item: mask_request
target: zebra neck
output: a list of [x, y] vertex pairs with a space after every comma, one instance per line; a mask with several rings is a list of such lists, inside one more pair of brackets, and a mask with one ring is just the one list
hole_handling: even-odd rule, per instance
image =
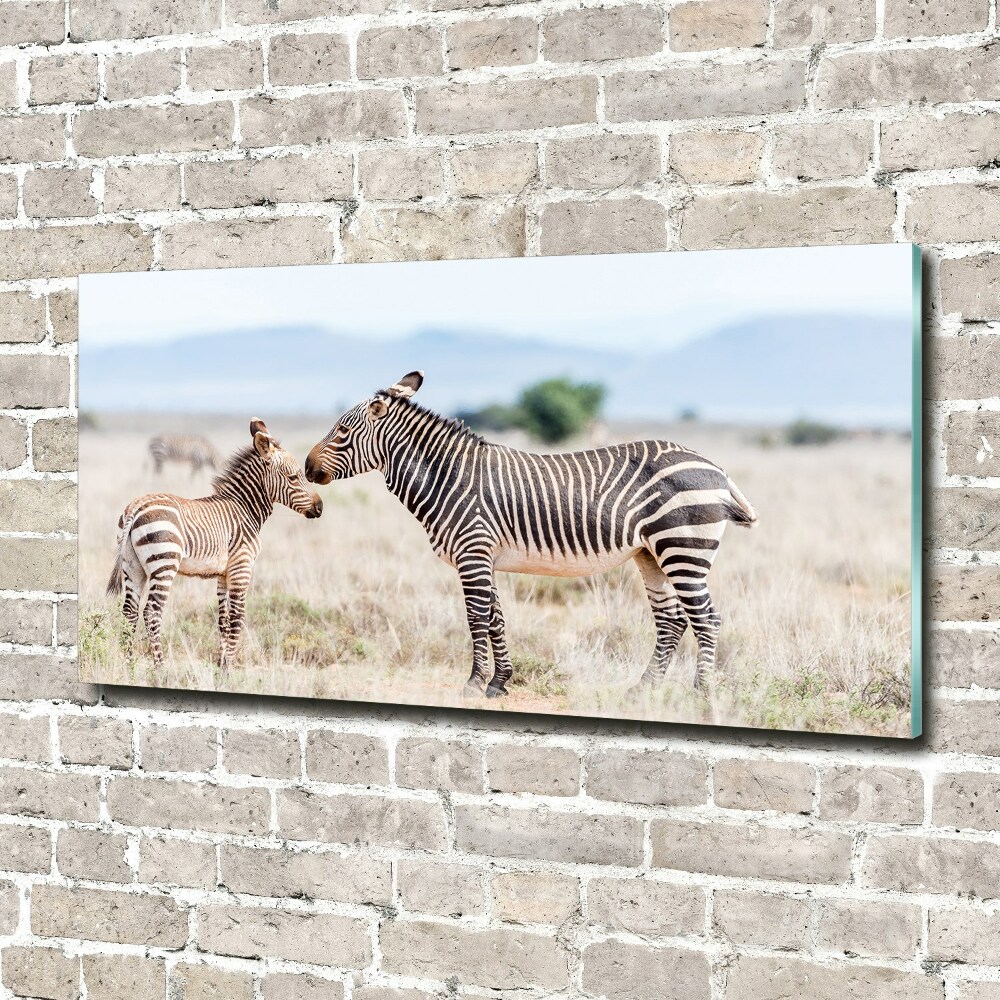
[[273, 511], [273, 505], [263, 488], [263, 484], [248, 479], [225, 481], [216, 485], [214, 495], [235, 505], [239, 512], [241, 522], [246, 529], [258, 534]]

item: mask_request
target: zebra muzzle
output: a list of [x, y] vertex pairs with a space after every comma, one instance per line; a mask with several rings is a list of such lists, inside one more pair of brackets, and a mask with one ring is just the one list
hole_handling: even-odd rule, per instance
[[323, 500], [316, 494], [312, 505], [305, 513], [305, 517], [308, 519], [313, 519], [318, 518], [322, 515], [323, 509]]

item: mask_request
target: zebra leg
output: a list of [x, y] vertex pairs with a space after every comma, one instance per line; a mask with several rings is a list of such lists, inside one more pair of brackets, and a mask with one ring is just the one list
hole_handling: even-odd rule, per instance
[[235, 664], [245, 617], [246, 597], [249, 589], [253, 565], [252, 561], [241, 560], [235, 563], [231, 562], [227, 568], [226, 578], [228, 585], [227, 597], [228, 613], [227, 631], [223, 638], [222, 652], [219, 665], [224, 668]]
[[506, 641], [504, 617], [497, 590], [494, 584], [492, 591], [491, 613], [489, 634], [494, 663], [494, 673], [486, 690], [486, 697], [499, 697], [508, 695], [506, 686], [513, 673], [513, 667]]
[[644, 549], [638, 552], [634, 558], [642, 576], [654, 621], [656, 633], [655, 646], [651, 660], [641, 678], [632, 689], [636, 690], [662, 682], [681, 639], [688, 625], [688, 620], [675, 591], [668, 578], [650, 553]]
[[698, 644], [698, 653], [693, 684], [697, 690], [702, 688], [705, 676], [715, 669], [718, 637], [721, 627], [721, 618], [714, 606], [704, 578], [696, 581], [687, 572], [681, 580], [672, 579], [680, 603], [688, 619]]
[[473, 645], [473, 664], [471, 674], [463, 693], [468, 697], [478, 696], [482, 694], [487, 683], [489, 670], [489, 648], [492, 613], [493, 578], [492, 561], [488, 555], [477, 553], [459, 558], [456, 563], [464, 594], [467, 617]]
[[123, 583], [124, 590], [123, 613], [126, 624], [125, 631], [122, 641], [123, 652], [129, 653], [138, 623], [140, 611], [141, 596], [145, 581], [135, 582], [126, 571]]
[[228, 584], [225, 576], [219, 576], [217, 580], [218, 618], [218, 625], [220, 637], [220, 666], [225, 666], [225, 657], [230, 615], [229, 611]]
[[150, 642], [154, 665], [158, 667], [162, 666], [163, 656], [161, 638], [162, 616], [172, 583], [178, 570], [174, 565], [165, 565], [155, 569], [151, 575], [149, 589], [143, 612], [143, 619]]

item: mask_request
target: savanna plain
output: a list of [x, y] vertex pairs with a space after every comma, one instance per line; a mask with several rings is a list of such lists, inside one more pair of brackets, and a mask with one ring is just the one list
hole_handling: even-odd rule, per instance
[[[460, 693], [471, 668], [470, 643], [457, 573], [434, 557], [421, 527], [389, 493], [376, 473], [318, 488], [326, 506], [322, 518], [311, 522], [279, 506], [265, 528], [249, 598], [240, 665], [220, 672], [214, 581], [177, 578], [164, 619], [165, 663], [154, 672], [141, 627], [134, 643], [126, 643], [120, 606], [103, 592], [114, 560], [118, 516], [127, 502], [141, 493], [167, 491], [191, 497], [210, 493], [211, 473], [171, 463], [156, 476], [146, 446], [157, 432], [203, 432], [224, 455], [248, 443], [247, 418], [100, 415], [80, 433], [80, 668], [83, 679], [106, 683], [619, 718], [904, 736], [909, 734], [910, 676], [909, 440], [895, 435], [853, 435], [824, 444], [791, 446], [770, 430], [707, 425], [696, 421], [640, 426], [611, 425], [568, 449], [653, 436], [678, 441], [724, 467], [758, 510], [759, 524], [750, 531], [729, 525], [708, 583], [723, 620], [717, 668], [702, 693], [692, 689], [696, 647], [689, 629], [662, 687], [635, 700], [627, 695], [652, 653], [654, 629], [638, 570], [631, 563], [588, 579], [498, 575], [515, 672], [508, 699], [470, 702]], [[334, 422], [264, 415], [270, 429], [300, 461]], [[517, 433], [486, 436], [512, 445], [538, 449]]]

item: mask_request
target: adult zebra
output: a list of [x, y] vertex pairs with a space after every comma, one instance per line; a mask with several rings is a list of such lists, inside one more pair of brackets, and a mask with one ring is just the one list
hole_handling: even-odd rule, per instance
[[[656, 626], [655, 653], [639, 684], [660, 682], [689, 623], [697, 640], [696, 688], [715, 661], [720, 622], [705, 582], [728, 521], [749, 527], [758, 519], [753, 507], [723, 470], [698, 454], [671, 442], [647, 440], [573, 453], [538, 455], [486, 442], [458, 422], [433, 413], [411, 400], [423, 381], [423, 372], [411, 372], [391, 387], [365, 399], [341, 416], [330, 433], [311, 450], [305, 464], [307, 479], [322, 484], [375, 470], [383, 473], [388, 488], [424, 526], [436, 555], [457, 569], [462, 584], [473, 645], [473, 666], [466, 693], [503, 696], [513, 670], [506, 642], [504, 619], [494, 579], [495, 571], [564, 576], [590, 575], [634, 559], [641, 573]], [[488, 646], [492, 647], [495, 671], [488, 683]]]
[[137, 624], [142, 594], [149, 584], [143, 615], [156, 666], [162, 665], [161, 625], [163, 612], [175, 576], [216, 577], [221, 641], [220, 664], [223, 668], [233, 662], [245, 616], [245, 602], [255, 561], [260, 551], [260, 533], [275, 504], [282, 504], [310, 519], [321, 516], [323, 505], [319, 495], [306, 489], [298, 462], [270, 435], [263, 421], [255, 417], [250, 423], [251, 445], [236, 452], [213, 482], [213, 494], [199, 499], [188, 499], [169, 494], [149, 494], [130, 501], [120, 518], [116, 560], [106, 589], [109, 596], [125, 591], [123, 611], [132, 635]]
[[160, 474], [165, 463], [169, 461], [188, 463], [191, 467], [192, 476], [198, 473], [203, 466], [215, 470], [219, 464], [218, 452], [208, 439], [200, 435], [165, 434], [153, 437], [149, 442], [148, 449], [156, 474]]

